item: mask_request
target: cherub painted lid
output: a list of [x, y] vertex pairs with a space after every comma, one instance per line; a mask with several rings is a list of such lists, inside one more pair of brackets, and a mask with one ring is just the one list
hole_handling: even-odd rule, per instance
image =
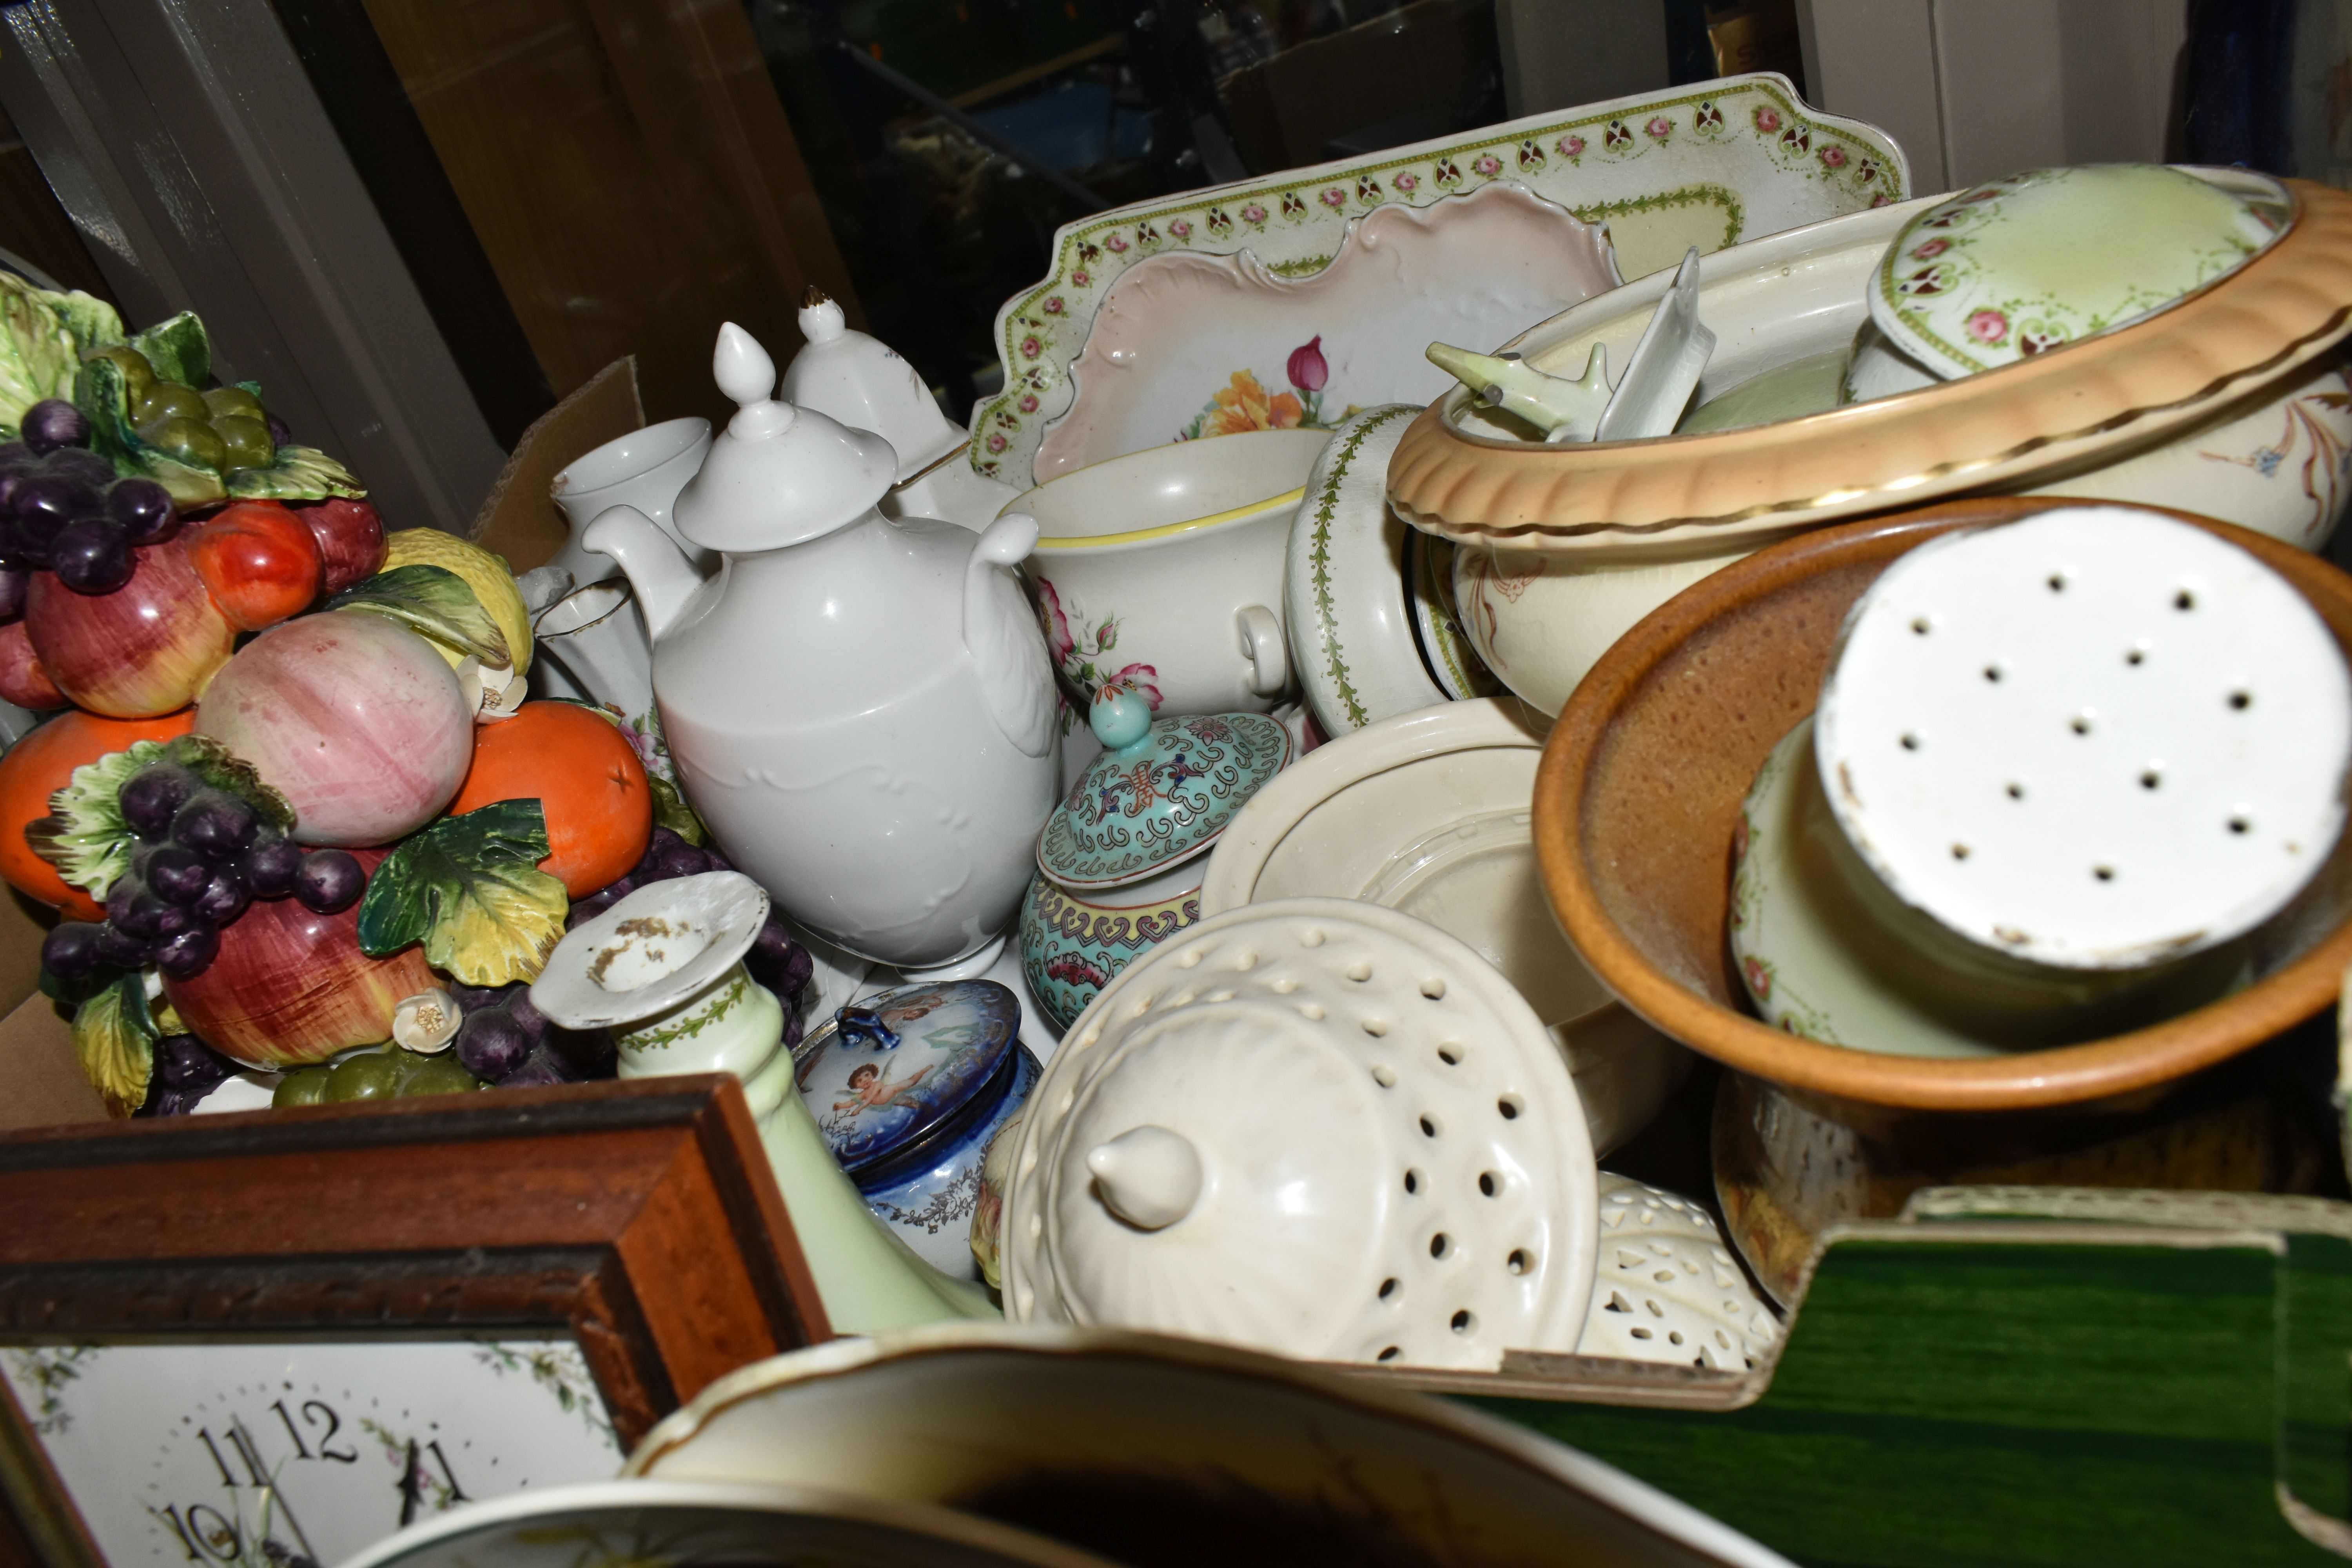
[[798, 1052], [797, 1083], [805, 1104], [839, 1163], [854, 1180], [891, 1164], [895, 1158], [960, 1121], [963, 1113], [989, 1101], [1015, 1049], [1021, 1017], [1020, 1003], [1009, 988], [993, 981], [966, 980], [908, 986], [877, 993], [844, 1007], [810, 1037]]
[[1114, 683], [1096, 692], [1088, 719], [1105, 749], [1049, 817], [1039, 839], [1035, 858], [1045, 876], [1075, 890], [1110, 889], [1139, 880], [1209, 848], [1253, 795], [1292, 761], [1293, 744], [1280, 721], [1248, 712], [1152, 720], [1145, 699]]
[[2030, 170], [1979, 184], [1918, 214], [1892, 240], [1871, 288], [1871, 320], [1886, 337], [1937, 376], [1951, 379], [2016, 362], [2045, 350], [2142, 319], [2241, 267], [2284, 232], [2293, 205], [2284, 189], [2269, 180], [2242, 179], [2224, 184], [2162, 165], [2124, 163]]

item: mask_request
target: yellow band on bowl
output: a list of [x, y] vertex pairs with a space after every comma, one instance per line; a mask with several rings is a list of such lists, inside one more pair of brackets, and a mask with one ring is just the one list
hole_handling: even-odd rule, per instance
[[1148, 541], [1217, 525], [1277, 507], [1298, 504], [1305, 496], [1304, 485], [1289, 491], [1206, 516], [1149, 529], [1096, 536], [1057, 536], [1038, 538], [1035, 548], [1039, 550], [1069, 550]]

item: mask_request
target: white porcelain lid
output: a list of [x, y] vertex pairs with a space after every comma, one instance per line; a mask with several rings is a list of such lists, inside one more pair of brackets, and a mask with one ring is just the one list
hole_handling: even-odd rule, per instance
[[806, 342], [784, 372], [781, 391], [784, 402], [824, 414], [852, 429], [877, 433], [890, 443], [898, 458], [898, 479], [908, 479], [967, 441], [967, 434], [946, 416], [911, 364], [879, 339], [848, 327], [841, 306], [813, 287], [797, 320]]
[[2248, 552], [2207, 531], [2139, 508], [2086, 504], [1934, 541], [1899, 558], [1853, 606], [1817, 713], [1815, 750], [1833, 813], [1858, 852], [1897, 895], [1976, 943], [2022, 959], [2074, 969], [2128, 969], [2193, 952], [2243, 932], [2283, 908], [2326, 860], [2342, 827], [2347, 757], [2352, 755], [2352, 681], [2336, 641], [2301, 594]]
[[1072, 1026], [1031, 1099], [1004, 1208], [1004, 1289], [1008, 1317], [1155, 1330], [1316, 1359], [1494, 1369], [1507, 1348], [1572, 1350], [1582, 1329], [1597, 1228], [1593, 1160], [1580, 1101], [1565, 1064], [1529, 1007], [1495, 970], [1459, 941], [1397, 911], [1338, 899], [1297, 899], [1251, 906], [1204, 921], [1152, 949], [1118, 975]]
[[679, 1006], [722, 975], [747, 952], [768, 917], [769, 897], [751, 878], [735, 871], [715, 871], [652, 883], [630, 893], [601, 913], [569, 931], [552, 952], [530, 993], [532, 1005], [560, 1027], [585, 1029], [632, 1023]]
[[2123, 163], [2031, 170], [1979, 184], [1919, 213], [1891, 241], [1869, 294], [1870, 317], [1894, 343], [1947, 380], [2000, 365], [2150, 315], [2239, 267], [2279, 236], [2292, 205], [2284, 188], [2266, 179], [2250, 195], [2243, 176], [2222, 183], [2162, 165]]
[[895, 483], [899, 462], [887, 439], [870, 432], [850, 428], [826, 415], [771, 397], [776, 376], [772, 361], [762, 346], [739, 325], [722, 323], [714, 354], [714, 379], [740, 407], [672, 508], [672, 517], [686, 538], [705, 548], [737, 553], [784, 547], [823, 535], [861, 517]]

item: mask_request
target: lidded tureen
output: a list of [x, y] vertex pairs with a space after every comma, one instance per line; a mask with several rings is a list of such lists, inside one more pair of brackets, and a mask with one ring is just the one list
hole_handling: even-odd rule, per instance
[[1245, 907], [1203, 921], [1142, 956], [1099, 994], [1048, 1064], [1012, 1152], [1000, 1246], [1005, 1308], [1012, 1320], [1138, 1328], [1223, 1341], [1312, 1359], [1493, 1370], [1508, 1349], [1574, 1351], [1583, 1328], [1593, 1276], [1597, 1220], [1594, 1163], [1577, 1093], [1559, 1053], [1517, 991], [1465, 943], [1396, 910], [1339, 899], [1295, 899]]
[[1287, 729], [1275, 719], [1246, 711], [1154, 720], [1143, 696], [1114, 681], [1099, 689], [1089, 707], [1089, 721], [1104, 748], [1046, 820], [1035, 849], [1036, 869], [1022, 915], [1020, 935], [1024, 970], [1034, 994], [1056, 1024], [1066, 1028], [1105, 983], [1140, 953], [1200, 918], [1198, 894], [1210, 850], [1244, 805], [1292, 760], [1294, 746]]

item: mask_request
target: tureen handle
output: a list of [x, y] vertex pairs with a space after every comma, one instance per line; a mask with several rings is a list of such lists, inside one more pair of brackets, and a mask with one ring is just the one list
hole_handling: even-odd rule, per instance
[[1055, 685], [1037, 622], [1010, 570], [1029, 554], [1038, 539], [1039, 524], [1027, 514], [1008, 513], [996, 519], [980, 536], [967, 563], [963, 594], [963, 638], [973, 659], [990, 713], [1001, 732], [1026, 756], [1045, 756], [1055, 738]]

